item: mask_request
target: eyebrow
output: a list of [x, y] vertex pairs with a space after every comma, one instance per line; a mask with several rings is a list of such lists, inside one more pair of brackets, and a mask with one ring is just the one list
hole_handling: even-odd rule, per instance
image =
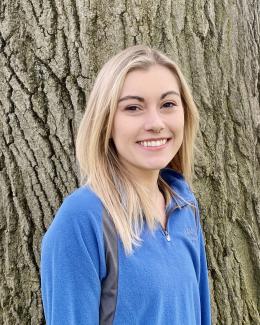
[[[118, 103], [125, 100], [131, 99], [135, 99], [141, 102], [144, 102], [144, 98], [139, 96], [128, 95], [128, 96], [123, 97], [118, 100]], [[161, 100], [167, 96], [167, 95], [171, 94], [176, 95], [180, 97], [180, 94], [178, 92], [171, 90], [173, 91], [168, 91], [162, 94], [160, 98], [160, 100]]]

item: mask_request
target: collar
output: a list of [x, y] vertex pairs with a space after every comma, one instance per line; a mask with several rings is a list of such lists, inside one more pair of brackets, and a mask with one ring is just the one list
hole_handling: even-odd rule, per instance
[[173, 191], [175, 195], [174, 195], [170, 205], [168, 208], [170, 209], [181, 208], [189, 204], [195, 206], [195, 198], [187, 182], [182, 174], [170, 168], [165, 168], [160, 171], [160, 175], [166, 183], [170, 186]]

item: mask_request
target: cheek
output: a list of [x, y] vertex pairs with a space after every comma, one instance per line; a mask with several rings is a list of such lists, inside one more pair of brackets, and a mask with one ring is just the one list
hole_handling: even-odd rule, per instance
[[170, 127], [173, 131], [178, 132], [183, 132], [184, 126], [184, 118], [183, 114], [179, 114], [179, 115], [174, 117], [171, 123]]
[[129, 118], [128, 116], [124, 116], [120, 111], [119, 113], [115, 115], [112, 130], [111, 136], [114, 140], [114, 142], [118, 143], [133, 142], [136, 137], [138, 133], [139, 128], [138, 125], [138, 120], [136, 119]]
[[112, 130], [111, 136], [116, 146], [120, 146], [120, 144], [125, 143], [129, 137], [130, 134], [128, 128], [128, 123], [125, 122], [124, 119], [120, 118], [120, 116], [116, 117], [115, 117], [113, 125]]

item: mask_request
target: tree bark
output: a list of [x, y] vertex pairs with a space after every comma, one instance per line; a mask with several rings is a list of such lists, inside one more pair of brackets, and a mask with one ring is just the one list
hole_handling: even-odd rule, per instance
[[41, 239], [64, 197], [79, 185], [78, 167], [75, 158], [75, 137], [88, 95], [98, 70], [107, 59], [125, 47], [135, 44], [147, 44], [163, 51], [179, 64], [190, 85], [201, 115], [199, 139], [197, 145], [194, 189], [200, 203], [201, 217], [205, 235], [210, 277], [213, 324], [260, 324], [260, 200], [259, 195], [260, 177], [260, 5], [258, 0], [228, 0], [154, 1], [137, 0], [133, 1], [63, 0], [0, 0], [0, 195], [0, 324], [44, 324], [41, 300], [39, 271]]

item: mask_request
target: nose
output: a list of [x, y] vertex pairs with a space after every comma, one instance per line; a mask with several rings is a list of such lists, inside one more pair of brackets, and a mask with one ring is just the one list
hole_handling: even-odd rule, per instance
[[163, 119], [160, 113], [157, 108], [150, 108], [152, 109], [148, 109], [145, 115], [144, 128], [147, 131], [159, 132], [163, 129], [165, 128], [164, 120]]

